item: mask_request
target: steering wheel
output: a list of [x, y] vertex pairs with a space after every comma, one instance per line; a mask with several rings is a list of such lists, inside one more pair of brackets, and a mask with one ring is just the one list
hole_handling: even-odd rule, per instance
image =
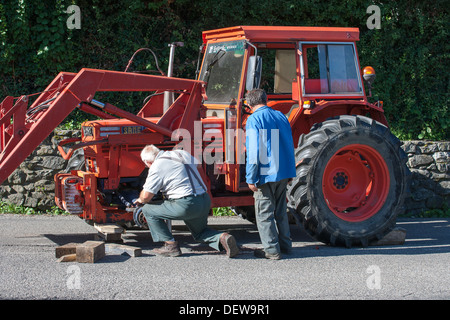
[[248, 111], [246, 110], [249, 110], [251, 111], [251, 107], [245, 104], [242, 104], [242, 113], [245, 114], [251, 115], [253, 113]]

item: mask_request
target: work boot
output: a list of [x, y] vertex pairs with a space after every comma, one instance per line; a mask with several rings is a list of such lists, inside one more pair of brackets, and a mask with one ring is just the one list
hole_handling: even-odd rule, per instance
[[239, 254], [239, 249], [233, 236], [227, 233], [222, 233], [220, 237], [220, 242], [222, 246], [225, 250], [228, 257], [231, 258]]
[[281, 254], [279, 253], [273, 253], [275, 254], [265, 252], [263, 249], [256, 249], [254, 252], [254, 256], [258, 258], [264, 258], [274, 260], [280, 260], [281, 258]]
[[154, 249], [153, 252], [158, 255], [169, 257], [176, 257], [181, 255], [182, 253], [179, 246], [177, 241], [175, 241], [172, 243], [165, 242], [164, 244], [165, 245], [160, 248]]

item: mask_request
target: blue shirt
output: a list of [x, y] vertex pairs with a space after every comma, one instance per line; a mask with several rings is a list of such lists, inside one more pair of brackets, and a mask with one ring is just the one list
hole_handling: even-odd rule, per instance
[[293, 137], [290, 125], [285, 115], [279, 111], [274, 110], [267, 106], [259, 107], [247, 120], [246, 127], [246, 148], [247, 152], [246, 171], [246, 182], [249, 184], [254, 184], [258, 186], [268, 182], [274, 182], [289, 178], [296, 177]]

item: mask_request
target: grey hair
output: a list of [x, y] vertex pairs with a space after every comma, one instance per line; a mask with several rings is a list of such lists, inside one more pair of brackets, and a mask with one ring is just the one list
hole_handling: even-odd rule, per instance
[[153, 162], [160, 151], [156, 146], [152, 145], [146, 145], [141, 152], [141, 157], [142, 161], [148, 161]]
[[266, 92], [262, 89], [255, 89], [250, 91], [249, 91], [246, 96], [247, 104], [252, 107], [261, 104], [266, 105], [267, 103], [267, 96]]

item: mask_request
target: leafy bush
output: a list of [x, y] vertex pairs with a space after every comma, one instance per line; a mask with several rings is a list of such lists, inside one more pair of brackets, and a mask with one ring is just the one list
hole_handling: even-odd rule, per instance
[[[167, 70], [169, 52], [167, 44], [174, 41], [184, 41], [186, 47], [177, 49], [175, 72], [176, 77], [194, 78], [197, 56], [203, 30], [240, 25], [272, 25], [341, 26], [358, 27], [361, 33], [359, 47], [361, 66], [372, 65], [378, 74], [373, 89], [374, 99], [383, 100], [387, 117], [394, 132], [402, 139], [449, 139], [450, 118], [448, 114], [449, 83], [448, 3], [441, 0], [429, 1], [407, 0], [380, 2], [355, 0], [343, 1], [289, 0], [285, 1], [265, 0], [218, 0], [214, 1], [196, 0], [124, 0], [120, 1], [104, 0], [53, 0], [43, 1], [21, 0], [3, 0], [0, 7], [0, 92], [3, 96], [39, 92], [61, 71], [77, 72], [84, 67], [123, 71], [133, 53], [141, 47], [149, 47], [155, 51], [160, 60], [161, 69]], [[142, 104], [142, 96], [127, 94], [107, 94], [108, 101], [129, 111], [136, 111]], [[67, 6], [77, 4], [81, 10], [81, 29], [68, 30], [66, 21], [70, 14], [66, 13]], [[372, 4], [379, 5], [381, 12], [381, 28], [369, 30], [365, 24], [370, 15], [365, 10]], [[139, 54], [131, 68], [135, 70], [155, 69], [153, 58], [145, 54]], [[75, 111], [67, 121], [79, 122], [86, 116]]]

